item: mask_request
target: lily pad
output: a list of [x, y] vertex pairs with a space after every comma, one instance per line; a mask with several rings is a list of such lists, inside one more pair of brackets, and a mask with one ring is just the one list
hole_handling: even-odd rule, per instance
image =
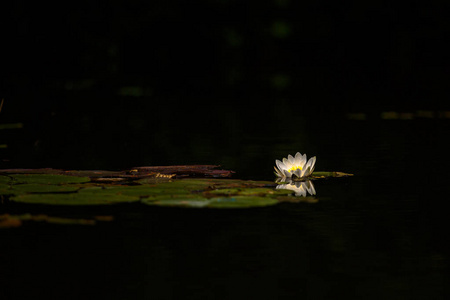
[[139, 197], [132, 196], [126, 195], [108, 194], [82, 193], [72, 193], [70, 194], [26, 194], [14, 196], [11, 200], [18, 202], [27, 203], [37, 204], [58, 205], [103, 205], [119, 203], [134, 202], [139, 201]]
[[169, 182], [159, 184], [157, 185], [161, 187], [165, 186], [170, 187], [181, 187], [185, 188], [189, 190], [210, 189], [223, 188], [233, 188], [256, 187], [263, 187], [267, 185], [273, 185], [273, 182], [263, 181], [251, 181], [247, 180], [227, 179], [187, 179], [180, 179]]
[[11, 177], [3, 175], [0, 175], [0, 184], [6, 184], [10, 182], [11, 181]]
[[162, 188], [158, 186], [142, 185], [137, 186], [112, 186], [94, 187], [84, 188], [79, 191], [79, 193], [100, 194], [107, 194], [126, 195], [142, 197], [157, 195], [186, 194], [190, 192], [184, 189], [175, 187], [170, 189], [168, 188]]
[[342, 172], [334, 172], [320, 171], [316, 171], [315, 173], [314, 171], [310, 177], [311, 178], [319, 178], [338, 177], [345, 177], [352, 176], [355, 174], [351, 174]]
[[3, 195], [14, 194], [15, 191], [13, 190], [12, 189], [9, 185], [4, 184], [0, 184], [0, 195]]
[[238, 195], [241, 191], [241, 189], [237, 188], [220, 188], [222, 189], [217, 189], [209, 191], [208, 190], [208, 194], [215, 196], [219, 195], [223, 195], [227, 196], [232, 195]]
[[63, 192], [73, 192], [78, 190], [79, 188], [77, 186], [67, 185], [54, 185], [32, 184], [20, 184], [18, 185], [13, 185], [11, 190], [15, 192], [15, 193], [19, 192], [32, 193], [42, 193]]
[[166, 182], [158, 184], [156, 186], [161, 189], [182, 189], [191, 191], [196, 190], [202, 190], [207, 189], [220, 182], [227, 181], [225, 180], [216, 180], [218, 181], [211, 179], [181, 179], [177, 180], [173, 180], [172, 182]]
[[207, 207], [214, 208], [241, 208], [260, 207], [274, 205], [279, 202], [275, 199], [267, 197], [261, 197], [239, 196], [234, 197], [226, 197], [212, 198], [210, 202]]
[[281, 190], [277, 190], [270, 188], [246, 188], [240, 190], [239, 195], [246, 196], [253, 196], [257, 195], [264, 196], [266, 196], [287, 195], [292, 193], [292, 191]]
[[82, 177], [62, 175], [44, 174], [14, 174], [10, 176], [14, 177], [15, 183], [41, 184], [51, 184], [55, 185], [58, 184], [81, 183], [90, 181], [90, 177]]
[[161, 206], [192, 207], [193, 208], [215, 208], [219, 209], [224, 208], [240, 208], [259, 207], [273, 205], [278, 203], [277, 199], [266, 197], [238, 196], [230, 197], [221, 197], [207, 198], [191, 195], [176, 195], [174, 196], [167, 196], [155, 197], [141, 200], [143, 201], [141, 202], [148, 205]]
[[[70, 171], [72, 176], [67, 175], [69, 171], [57, 170], [40, 170], [41, 173], [13, 170], [2, 170], [0, 177], [0, 195], [9, 195], [10, 200], [18, 202], [54, 205], [107, 205], [115, 203], [132, 202], [140, 201], [146, 205], [219, 208], [237, 208], [258, 207], [272, 205], [282, 202], [297, 202], [296, 197], [290, 197], [294, 190], [289, 189], [275, 189], [276, 183], [268, 181], [255, 181], [219, 178], [194, 178], [174, 179], [169, 176], [162, 178], [149, 176], [151, 168], [144, 168], [130, 172], [118, 172], [111, 174], [106, 171]], [[340, 172], [314, 172], [311, 177], [313, 179], [349, 176], [353, 175]], [[108, 179], [104, 181], [98, 179]]]
[[268, 196], [285, 195], [292, 194], [292, 191], [284, 190], [277, 190], [269, 188], [226, 188], [224, 189], [219, 189], [213, 190], [208, 192], [208, 194], [217, 195], [228, 195], [253, 196]]
[[142, 203], [149, 205], [160, 206], [168, 206], [187, 207], [191, 207], [196, 208], [203, 207], [207, 206], [210, 202], [210, 200], [206, 198], [200, 196], [192, 195], [174, 195], [168, 196], [164, 196], [150, 197], [142, 200]]

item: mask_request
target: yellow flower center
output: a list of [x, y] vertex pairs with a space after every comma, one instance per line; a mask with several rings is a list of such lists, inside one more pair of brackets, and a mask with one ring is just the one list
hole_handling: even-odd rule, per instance
[[289, 172], [293, 172], [297, 170], [298, 169], [302, 170], [302, 167], [300, 166], [294, 166], [289, 169], [288, 170]]

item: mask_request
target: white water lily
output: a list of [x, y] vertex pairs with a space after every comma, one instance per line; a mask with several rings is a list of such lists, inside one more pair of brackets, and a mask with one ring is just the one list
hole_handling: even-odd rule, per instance
[[284, 189], [291, 190], [295, 192], [295, 196], [305, 197], [308, 195], [315, 195], [316, 193], [313, 183], [309, 180], [308, 180], [300, 182], [296, 181], [297, 182], [290, 181], [289, 183], [285, 184], [281, 184], [276, 187], [276, 189]]
[[276, 160], [275, 173], [278, 177], [287, 178], [298, 178], [298, 179], [307, 177], [311, 175], [314, 170], [315, 166], [316, 158], [315, 156], [307, 160], [306, 154], [302, 154], [299, 152], [297, 152], [294, 158], [290, 153], [287, 158], [283, 158], [282, 162], [281, 160]]

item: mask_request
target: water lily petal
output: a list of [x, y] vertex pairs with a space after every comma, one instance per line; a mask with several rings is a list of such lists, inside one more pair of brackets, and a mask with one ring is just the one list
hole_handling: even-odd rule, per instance
[[305, 164], [306, 169], [308, 166], [310, 169], [311, 170], [312, 170], [314, 166], [316, 161], [316, 157], [315, 156], [311, 158], [310, 158], [306, 165]]
[[314, 171], [315, 167], [315, 165], [311, 168], [310, 173], [311, 175]]
[[285, 175], [285, 177], [287, 177], [291, 178], [292, 174], [287, 170], [283, 170], [283, 171]]
[[280, 171], [282, 171], [288, 168], [279, 160], [277, 160], [275, 161], [277, 166]]
[[283, 173], [276, 167], [274, 166], [275, 171], [277, 176], [280, 177], [284, 177]]
[[295, 156], [295, 160], [298, 162], [300, 162], [302, 157], [302, 154], [299, 152], [297, 152]]
[[293, 156], [289, 154], [288, 156], [288, 160], [292, 165], [296, 165], [296, 164], [295, 160]]
[[297, 161], [298, 166], [302, 168], [303, 169], [306, 163], [306, 159], [305, 158], [306, 154], [304, 155], [300, 155], [298, 158], [298, 163]]
[[283, 157], [283, 162], [286, 167], [288, 167], [285, 169], [291, 169], [293, 166], [289, 161], [288, 159], [284, 158]]
[[305, 168], [304, 168], [302, 172], [302, 177], [306, 177], [310, 175], [311, 174], [310, 170], [311, 170], [309, 166]]
[[295, 163], [295, 165], [301, 167], [303, 166], [302, 161], [302, 155], [298, 152], [297, 152], [294, 159]]
[[307, 161], [307, 155], [305, 154], [303, 154], [302, 159], [302, 164], [305, 164]]

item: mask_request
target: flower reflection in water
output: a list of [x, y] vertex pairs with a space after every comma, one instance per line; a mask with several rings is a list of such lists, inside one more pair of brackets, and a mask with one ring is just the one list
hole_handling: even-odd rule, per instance
[[[293, 181], [291, 180], [287, 182], [283, 182], [283, 184], [279, 184], [276, 188], [277, 189], [284, 189], [291, 190], [295, 192], [295, 196], [301, 197], [305, 197], [309, 195], [316, 195], [316, 191], [312, 182], [312, 181], [308, 180], [304, 181]], [[279, 183], [282, 180], [278, 180]]]

